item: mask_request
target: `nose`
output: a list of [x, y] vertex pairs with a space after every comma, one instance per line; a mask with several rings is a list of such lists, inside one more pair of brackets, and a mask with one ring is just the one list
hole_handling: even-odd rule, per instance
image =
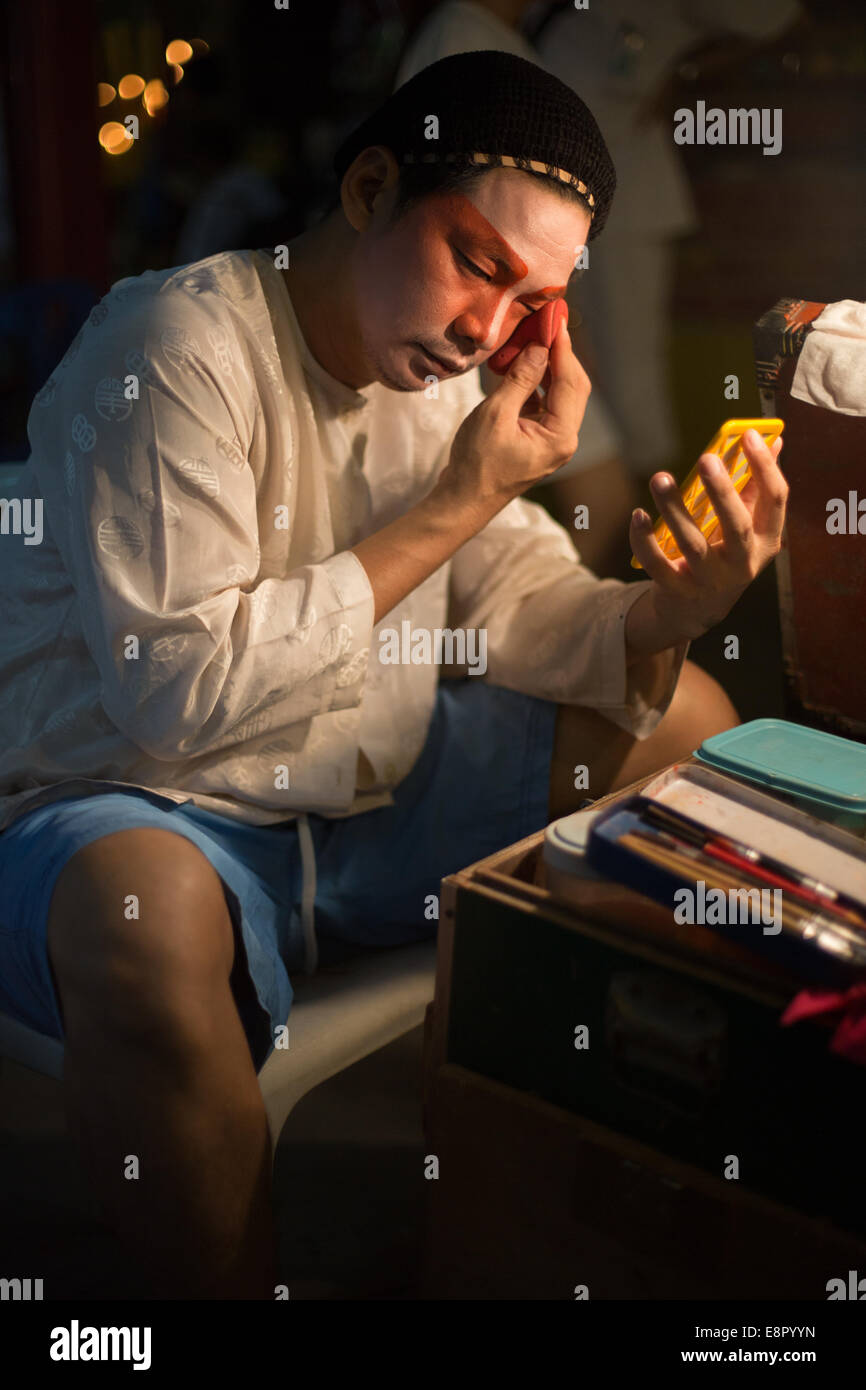
[[[454, 319], [454, 329], [465, 355], [469, 355], [473, 352], [480, 350], [487, 350], [486, 342], [489, 332], [489, 324], [485, 327], [480, 316], [468, 310]], [[467, 349], [466, 344], [472, 344]]]
[[507, 309], [506, 297], [502, 294], [494, 305], [483, 305], [475, 304], [468, 308], [455, 319], [454, 324], [455, 332], [475, 343], [475, 348], [487, 352], [492, 352], [499, 344]]

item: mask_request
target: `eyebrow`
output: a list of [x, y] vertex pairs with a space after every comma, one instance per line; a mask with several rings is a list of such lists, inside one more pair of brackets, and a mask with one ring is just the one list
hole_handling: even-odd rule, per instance
[[[446, 201], [459, 205], [463, 214], [459, 221], [465, 220], [465, 210], [469, 210], [470, 225], [463, 228], [463, 233], [478, 250], [489, 257], [499, 269], [504, 269], [513, 284], [526, 277], [529, 271], [528, 266], [464, 194], [446, 195]], [[549, 302], [565, 294], [567, 284], [552, 286], [545, 286], [533, 292], [527, 292], [517, 297], [520, 301], [542, 299]]]
[[[497, 233], [490, 236], [479, 235], [474, 231], [471, 238], [477, 247], [497, 265], [502, 265], [514, 278], [514, 283], [528, 275], [528, 267], [504, 240], [500, 240]], [[557, 299], [566, 293], [567, 285], [545, 285], [540, 289], [533, 289], [522, 295], [517, 296], [517, 300], [532, 299]], [[506, 253], [506, 257], [498, 253], [499, 245]]]

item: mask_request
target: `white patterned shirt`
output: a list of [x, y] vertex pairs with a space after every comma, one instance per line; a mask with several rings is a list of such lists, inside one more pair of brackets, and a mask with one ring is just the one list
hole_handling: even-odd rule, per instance
[[284, 278], [267, 252], [241, 251], [119, 281], [95, 308], [33, 404], [27, 425], [32, 454], [15, 492], [45, 507], [42, 543], [27, 544], [25, 534], [0, 533], [0, 579], [5, 608], [0, 649], [0, 826], [44, 801], [131, 786], [261, 825], [313, 811], [338, 818], [387, 804], [419, 756], [429, 730], [440, 672], [436, 664], [387, 664], [379, 660], [383, 630], [486, 630], [487, 681], [551, 701], [589, 705], [641, 739], [653, 731], [670, 702], [688, 643], [670, 650], [670, 679], [658, 706], [645, 706], [625, 665], [624, 618], [649, 581], [600, 580], [582, 565], [566, 533], [538, 505], [516, 498], [374, 628], [374, 596], [367, 574], [350, 548], [426, 497], [448, 459], [452, 437], [466, 415], [485, 399], [476, 370], [440, 383], [438, 400], [373, 384], [357, 391], [338, 382], [313, 358], [299, 330]]

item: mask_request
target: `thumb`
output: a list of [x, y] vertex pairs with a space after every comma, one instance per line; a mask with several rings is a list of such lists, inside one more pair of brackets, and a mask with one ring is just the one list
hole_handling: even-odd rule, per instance
[[548, 365], [549, 350], [537, 341], [525, 346], [517, 356], [494, 394], [507, 401], [512, 401], [518, 410], [540, 383]]

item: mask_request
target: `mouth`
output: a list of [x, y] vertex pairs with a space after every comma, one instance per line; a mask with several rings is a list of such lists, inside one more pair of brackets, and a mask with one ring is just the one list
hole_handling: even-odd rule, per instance
[[426, 357], [435, 365], [447, 373], [459, 374], [466, 370], [466, 364], [462, 363], [454, 363], [447, 359], [440, 358], [429, 350], [425, 348], [419, 342], [418, 346]]

